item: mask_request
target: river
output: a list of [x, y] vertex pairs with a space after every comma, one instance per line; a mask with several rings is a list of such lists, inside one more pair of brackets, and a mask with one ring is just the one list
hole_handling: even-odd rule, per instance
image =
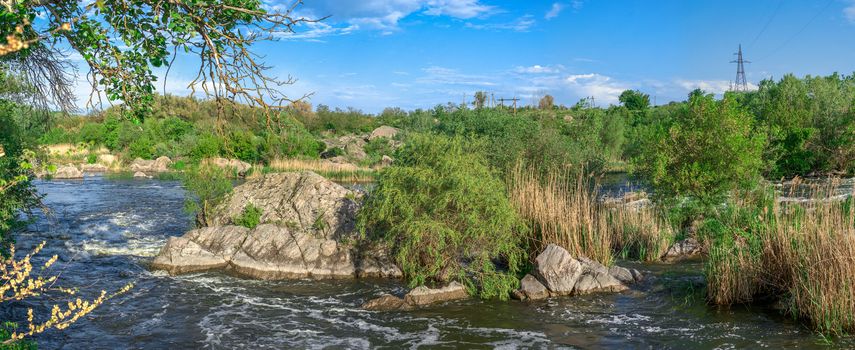
[[[151, 180], [111, 180], [95, 175], [84, 180], [36, 182], [52, 215], [39, 214], [28, 230], [18, 236], [19, 251], [29, 250], [43, 240], [47, 242], [44, 257], [58, 253], [60, 260], [56, 267], [62, 286], [77, 286], [89, 297], [103, 289], [113, 291], [131, 281], [137, 285], [131, 292], [114, 299], [64, 331], [49, 331], [37, 337], [40, 349], [175, 349], [198, 348], [221, 349], [250, 348], [508, 348], [675, 348], [829, 348], [820, 337], [791, 319], [759, 306], [718, 309], [707, 306], [703, 301], [701, 264], [696, 262], [673, 265], [624, 263], [644, 271], [646, 279], [625, 293], [558, 298], [540, 302], [494, 301], [472, 300], [410, 312], [365, 312], [358, 307], [363, 301], [387, 292], [401, 292], [404, 287], [395, 281], [375, 280], [319, 281], [252, 281], [214, 272], [173, 277], [146, 269], [148, 264], [168, 237], [182, 235], [193, 223], [183, 211], [184, 192], [178, 182]], [[1, 319], [25, 320], [26, 307], [35, 307], [37, 316], [48, 314], [51, 300], [36, 300], [5, 304], [0, 310]], [[831, 347], [854, 347], [852, 339], [839, 339]]]

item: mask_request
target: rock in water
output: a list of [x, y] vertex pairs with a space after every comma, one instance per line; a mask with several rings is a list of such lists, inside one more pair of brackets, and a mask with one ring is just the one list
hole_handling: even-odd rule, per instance
[[568, 251], [561, 247], [550, 243], [536, 259], [535, 275], [545, 287], [549, 289], [553, 294], [560, 295], [567, 295], [571, 294], [576, 283], [582, 274], [583, 270], [581, 263], [572, 257]]
[[171, 166], [172, 162], [169, 158], [165, 156], [161, 156], [154, 160], [144, 160], [140, 158], [136, 158], [129, 166], [130, 171], [139, 172], [152, 173], [165, 172], [169, 171], [169, 166]]
[[55, 179], [82, 179], [84, 176], [83, 172], [76, 167], [70, 164], [66, 164], [68, 165], [61, 166], [57, 168], [55, 173], [51, 176]]
[[148, 177], [144, 172], [138, 171], [133, 174], [134, 179], [135, 178], [148, 178]]
[[579, 260], [584, 267], [584, 271], [574, 287], [574, 294], [588, 294], [596, 292], [616, 292], [628, 289], [621, 281], [611, 275], [608, 268], [597, 262], [580, 256]]
[[232, 224], [234, 218], [242, 213], [248, 203], [262, 210], [260, 223], [275, 223], [311, 233], [319, 237], [330, 239], [337, 239], [351, 234], [355, 226], [355, 219], [359, 204], [353, 200], [357, 194], [311, 171], [268, 174], [249, 181], [235, 188], [222, 203], [215, 208], [211, 220], [212, 226]]
[[676, 261], [693, 257], [702, 254], [702, 248], [699, 242], [694, 238], [691, 237], [674, 243], [663, 256], [663, 260], [668, 261]]
[[[327, 278], [366, 276], [387, 277], [401, 277], [401, 272], [382, 251], [364, 251], [350, 243], [356, 240], [354, 221], [358, 206], [351, 191], [314, 173], [313, 172], [270, 174], [249, 181], [235, 188], [222, 204], [214, 209], [216, 213], [212, 220], [216, 226], [190, 231], [182, 237], [171, 237], [151, 266], [175, 274], [211, 269], [224, 268], [244, 276], [261, 279], [283, 279], [308, 277]], [[261, 224], [252, 229], [231, 225], [233, 218], [240, 214], [248, 203], [262, 209]]]
[[106, 172], [108, 169], [105, 165], [96, 163], [94, 164], [83, 164], [81, 167], [83, 172], [91, 172], [89, 173], [97, 172], [95, 173], [102, 172]]
[[375, 299], [370, 300], [362, 305], [363, 309], [374, 311], [383, 311], [408, 310], [433, 304], [450, 301], [465, 299], [469, 297], [468, 293], [463, 285], [458, 282], [453, 282], [448, 285], [440, 288], [430, 288], [422, 286], [413, 289], [402, 298], [387, 294]]
[[520, 288], [516, 294], [517, 298], [521, 300], [536, 300], [548, 298], [550, 294], [549, 290], [535, 277], [529, 274], [527, 274], [520, 282]]

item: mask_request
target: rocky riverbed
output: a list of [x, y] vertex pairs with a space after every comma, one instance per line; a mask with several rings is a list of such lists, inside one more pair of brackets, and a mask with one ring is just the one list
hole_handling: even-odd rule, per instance
[[[259, 280], [243, 278], [228, 271], [212, 270], [175, 276], [148, 268], [170, 237], [180, 237], [191, 229], [193, 220], [182, 211], [184, 192], [177, 182], [146, 179], [112, 180], [90, 176], [82, 180], [42, 181], [36, 183], [53, 215], [40, 217], [18, 240], [21, 250], [28, 250], [43, 240], [48, 242], [45, 255], [60, 254], [61, 284], [82, 287], [85, 295], [118, 288], [133, 280], [138, 285], [129, 294], [112, 302], [64, 332], [48, 332], [38, 338], [41, 349], [69, 348], [316, 348], [326, 346], [342, 348], [371, 348], [381, 346], [397, 348], [443, 347], [466, 348], [687, 348], [827, 348], [815, 334], [776, 311], [760, 307], [723, 309], [710, 308], [704, 302], [701, 266], [694, 262], [671, 264], [618, 264], [639, 271], [645, 277], [623, 292], [587, 294], [534, 301], [483, 301], [471, 298], [408, 311], [373, 312], [362, 309], [363, 303], [386, 294], [403, 295], [408, 291], [398, 280], [376, 278]], [[7, 304], [0, 311], [4, 319], [25, 317], [26, 307], [33, 306], [41, 313], [49, 311], [50, 300], [35, 300], [31, 303]], [[845, 348], [855, 346], [851, 340], [843, 339], [831, 346]]]

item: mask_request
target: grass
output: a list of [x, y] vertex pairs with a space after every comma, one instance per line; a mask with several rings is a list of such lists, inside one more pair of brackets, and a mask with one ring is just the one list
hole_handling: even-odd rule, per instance
[[671, 224], [659, 209], [650, 205], [635, 207], [621, 205], [608, 210], [609, 224], [613, 249], [624, 259], [630, 258], [645, 261], [658, 261], [666, 252], [675, 239], [676, 232]]
[[855, 208], [851, 200], [828, 200], [831, 189], [814, 190], [809, 201], [798, 203], [780, 203], [774, 195], [756, 196], [736, 196], [726, 214], [715, 220], [709, 220], [704, 227], [706, 234], [713, 237], [706, 273], [708, 284], [708, 299], [715, 304], [725, 305], [763, 300], [783, 302], [790, 314], [807, 321], [819, 333], [839, 335], [855, 331]]
[[607, 216], [602, 214], [602, 207], [597, 202], [596, 193], [590, 185], [588, 176], [579, 175], [574, 184], [561, 180], [565, 178], [554, 173], [547, 174], [542, 180], [535, 171], [517, 165], [511, 175], [509, 193], [511, 201], [523, 219], [527, 220], [534, 231], [532, 248], [537, 253], [550, 244], [556, 244], [566, 249], [574, 256], [584, 256], [606, 265], [612, 263], [612, 239], [608, 226]]
[[[304, 159], [274, 159], [268, 166], [264, 167], [262, 173], [300, 171], [313, 171], [327, 178], [335, 181], [350, 182], [373, 182], [375, 179], [375, 171], [371, 169], [361, 167], [351, 164], [346, 164], [334, 163], [326, 160]], [[254, 173], [259, 176], [262, 174]]]

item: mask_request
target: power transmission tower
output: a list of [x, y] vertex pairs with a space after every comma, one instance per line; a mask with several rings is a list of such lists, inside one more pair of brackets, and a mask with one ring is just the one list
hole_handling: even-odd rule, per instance
[[748, 91], [747, 81], [745, 76], [744, 63], [752, 63], [749, 61], [744, 60], [743, 55], [740, 43], [737, 53], [733, 54], [737, 56], [737, 59], [729, 63], [737, 63], [737, 69], [736, 80], [732, 86], [731, 90], [736, 91]]

